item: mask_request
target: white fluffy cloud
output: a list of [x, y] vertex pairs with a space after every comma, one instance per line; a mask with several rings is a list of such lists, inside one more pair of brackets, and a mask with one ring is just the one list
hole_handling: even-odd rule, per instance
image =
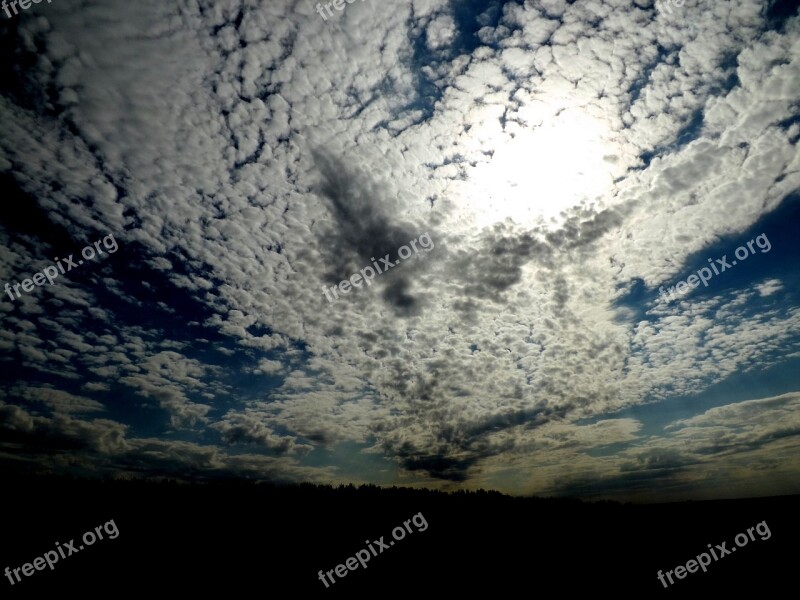
[[[197, 301], [209, 315], [203, 324], [257, 360], [246, 372], [283, 377], [280, 385], [242, 407], [221, 407], [213, 400], [232, 391], [228, 384], [205, 389], [224, 369], [190, 356], [190, 344], [161, 338], [159, 330], [120, 326], [116, 311], [70, 279], [2, 308], [8, 329], [0, 344], [19, 348], [26, 366], [69, 379], [85, 366], [99, 378], [84, 389], [100, 393], [110, 377], [166, 410], [173, 426], [218, 432], [227, 443], [245, 443], [288, 454], [350, 442], [369, 445], [410, 472], [460, 482], [484, 482], [507, 459], [521, 468], [542, 456], [545, 463], [535, 486], [518, 473], [500, 482], [510, 490], [552, 490], [571, 470], [618, 469], [622, 458], [576, 456], [574, 448], [633, 441], [641, 425], [629, 419], [606, 419], [587, 426], [576, 422], [657, 399], [702, 391], [732, 373], [770, 365], [775, 344], [790, 344], [800, 330], [798, 310], [773, 310], [746, 321], [735, 308], [755, 296], [779, 298], [782, 280], [767, 278], [754, 290], [722, 290], [704, 300], [665, 306], [648, 299], [645, 319], [618, 305], [638, 281], [650, 289], [686, 277], [690, 257], [726, 236], [743, 233], [800, 185], [796, 128], [786, 127], [800, 96], [800, 22], [791, 18], [782, 32], [766, 30], [761, 2], [691, 2], [670, 11], [625, 1], [532, 1], [479, 15], [478, 47], [461, 49], [456, 16], [446, 2], [354, 3], [325, 23], [306, 3], [194, 0], [179, 7], [153, 1], [91, 5], [61, 0], [37, 18], [20, 20], [17, 45], [36, 61], [17, 75], [26, 94], [0, 96], [0, 165], [52, 220], [82, 239], [113, 231], [123, 252], [142, 252], [142, 263]], [[437, 245], [423, 260], [404, 263], [331, 306], [321, 291], [428, 230]], [[136, 446], [140, 456], [166, 461], [176, 454], [212, 469], [247, 461], [217, 448], [118, 439], [102, 444]], [[3, 249], [0, 264], [7, 281], [40, 268], [30, 256], [49, 260], [45, 243], [30, 240]], [[38, 400], [61, 412], [88, 412], [97, 402], [39, 389]], [[107, 290], [120, 304], [155, 310], [113, 283], [126, 275], [107, 270]], [[269, 474], [301, 466], [266, 456]], [[106, 341], [82, 328], [89, 318], [105, 324]], [[161, 312], [183, 319], [183, 308], [162, 300]], [[27, 421], [15, 411], [8, 414], [23, 429]]]

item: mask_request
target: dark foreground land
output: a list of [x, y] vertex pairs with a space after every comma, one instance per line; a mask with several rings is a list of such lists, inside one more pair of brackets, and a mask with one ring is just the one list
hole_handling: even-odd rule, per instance
[[[755, 594], [765, 598], [795, 597], [800, 496], [655, 505], [588, 503], [570, 500], [514, 498], [491, 492], [447, 494], [421, 490], [313, 486], [277, 486], [230, 482], [191, 484], [27, 478], [16, 475], [3, 477], [0, 570], [18, 568], [73, 538], [77, 551], [83, 534], [113, 519], [119, 533], [116, 539], [104, 539], [26, 577], [14, 585], [0, 572], [2, 598], [31, 598], [74, 590], [83, 598], [134, 597], [148, 594], [230, 598], [254, 594], [262, 598], [294, 596], [370, 598], [484, 593], [496, 597], [540, 597], [571, 592], [611, 592], [611, 597], [666, 598]], [[731, 550], [735, 536], [765, 520], [771, 535], [766, 541], [754, 530], [755, 540], [710, 564], [706, 572], [691, 573], [664, 589], [656, 572], [672, 570], [723, 542]], [[331, 571], [371, 543], [382, 538], [389, 545], [393, 529], [420, 512], [428, 526], [424, 532], [411, 523], [412, 533], [346, 575], [328, 588], [318, 579], [318, 570]]]

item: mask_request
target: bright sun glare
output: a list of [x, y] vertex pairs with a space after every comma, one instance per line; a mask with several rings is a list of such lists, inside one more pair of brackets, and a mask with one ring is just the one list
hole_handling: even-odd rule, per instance
[[558, 221], [558, 215], [564, 210], [602, 195], [612, 188], [615, 165], [603, 157], [616, 154], [608, 140], [609, 129], [602, 120], [589, 116], [578, 109], [570, 109], [543, 121], [540, 126], [523, 127], [515, 123], [508, 123], [504, 132], [497, 119], [490, 119], [474, 132], [474, 141], [482, 150], [495, 152], [487, 162], [479, 163], [470, 173], [466, 202], [478, 227], [484, 227], [509, 218], [522, 225], [529, 225], [541, 219]]

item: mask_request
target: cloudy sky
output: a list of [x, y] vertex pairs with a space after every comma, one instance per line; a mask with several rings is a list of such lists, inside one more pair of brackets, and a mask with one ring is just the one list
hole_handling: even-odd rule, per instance
[[[0, 18], [0, 166], [3, 198], [0, 220], [1, 319], [0, 461], [21, 470], [106, 476], [237, 477], [282, 481], [351, 482], [643, 500], [800, 493], [800, 288], [797, 271], [800, 212], [800, 23], [796, 3], [748, 0], [525, 0], [363, 0], [328, 10], [309, 0], [80, 0], [55, 0]], [[396, 264], [364, 285], [329, 289], [383, 257]], [[13, 286], [60, 263], [58, 278], [14, 293]], [[87, 259], [85, 245], [103, 253]]]

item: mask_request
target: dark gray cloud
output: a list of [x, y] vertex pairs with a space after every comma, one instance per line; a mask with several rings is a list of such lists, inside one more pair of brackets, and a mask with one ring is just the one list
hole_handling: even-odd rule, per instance
[[323, 179], [317, 192], [326, 199], [332, 222], [322, 231], [320, 242], [320, 253], [326, 258], [327, 273], [330, 279], [337, 283], [366, 267], [388, 269], [372, 284], [383, 288], [382, 296], [393, 308], [396, 315], [408, 316], [419, 313], [421, 300], [412, 293], [412, 278], [420, 263], [403, 263], [402, 268], [392, 267], [390, 271], [381, 260], [388, 256], [388, 261], [393, 264], [398, 261], [398, 249], [423, 235], [410, 224], [402, 222], [386, 195], [390, 192], [369, 180], [368, 176], [358, 177], [350, 173], [344, 160], [330, 155], [323, 150], [316, 149], [311, 153]]

